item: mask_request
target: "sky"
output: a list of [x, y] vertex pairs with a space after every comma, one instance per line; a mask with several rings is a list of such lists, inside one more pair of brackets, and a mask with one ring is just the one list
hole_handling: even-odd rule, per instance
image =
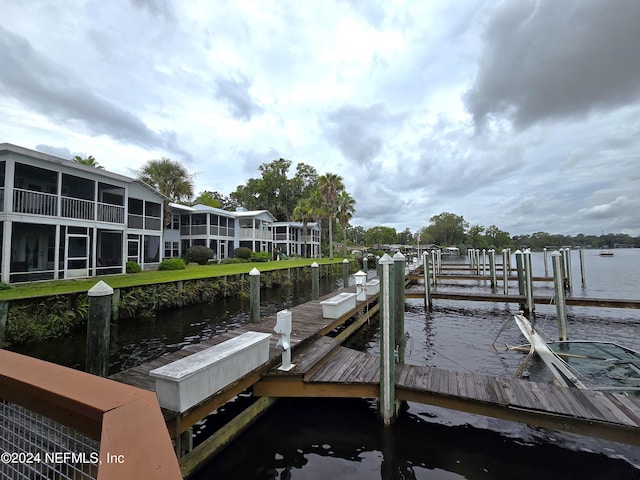
[[132, 177], [148, 160], [168, 157], [181, 163], [194, 177], [196, 194], [207, 189], [227, 195], [252, 177], [259, 177], [258, 165], [280, 158], [300, 162], [314, 166], [319, 174], [338, 173], [357, 203], [352, 225], [367, 228], [380, 225], [414, 232], [428, 224], [431, 217], [446, 211], [463, 217], [470, 225], [495, 226], [514, 235], [544, 232], [569, 235], [615, 233], [640, 234], [640, 4], [634, 0], [459, 0], [400, 1], [392, 0], [189, 0], [40, 1], [0, 0], [0, 140], [65, 158], [92, 155], [105, 169]]

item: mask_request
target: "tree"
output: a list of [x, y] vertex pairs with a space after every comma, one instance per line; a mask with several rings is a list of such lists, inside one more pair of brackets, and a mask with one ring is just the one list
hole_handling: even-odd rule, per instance
[[371, 246], [376, 245], [387, 244], [392, 244], [396, 242], [397, 234], [395, 228], [382, 226], [375, 226], [367, 230], [365, 234], [365, 241], [367, 245]]
[[84, 165], [93, 167], [99, 169], [104, 169], [104, 167], [100, 165], [99, 164], [94, 157], [90, 155], [89, 157], [83, 158], [79, 156], [75, 156], [73, 159], [76, 163]]
[[408, 245], [412, 244], [413, 240], [413, 236], [409, 228], [407, 227], [404, 231], [397, 233], [396, 237], [397, 243], [398, 243], [402, 245]]
[[481, 248], [482, 243], [483, 239], [483, 232], [485, 231], [485, 227], [480, 225], [474, 225], [469, 228], [467, 234], [467, 241], [471, 247], [477, 248]]
[[333, 220], [336, 210], [338, 195], [344, 188], [342, 177], [333, 173], [327, 173], [318, 178], [318, 190], [322, 199], [326, 206], [329, 234], [329, 258], [333, 260]]
[[356, 245], [365, 245], [365, 236], [366, 232], [363, 226], [355, 226], [348, 229], [347, 235], [349, 240]]
[[307, 227], [308, 222], [314, 220], [315, 216], [311, 199], [307, 197], [299, 200], [296, 206], [293, 211], [293, 215], [292, 216], [294, 221], [301, 221], [303, 225], [304, 258], [307, 258], [308, 230]]
[[463, 242], [465, 234], [465, 230], [468, 228], [468, 224], [463, 217], [447, 212], [430, 217], [430, 224], [427, 228], [428, 233], [432, 236], [437, 244], [446, 245], [455, 245]]
[[185, 168], [179, 163], [168, 158], [163, 158], [156, 160], [149, 160], [138, 173], [138, 178], [153, 187], [174, 202], [189, 202], [193, 195], [193, 175], [189, 174]]
[[337, 210], [336, 215], [339, 222], [343, 228], [343, 257], [346, 257], [347, 253], [346, 246], [347, 248], [347, 227], [355, 212], [355, 206], [356, 202], [350, 194], [343, 190], [340, 193], [337, 198]]
[[229, 211], [237, 210], [237, 203], [232, 200], [228, 197], [216, 191], [202, 191], [191, 203], [191, 205], [195, 205], [200, 204]]
[[238, 186], [235, 191], [230, 194], [231, 199], [249, 210], [269, 210], [278, 220], [291, 222], [294, 210], [299, 199], [309, 196], [317, 181], [317, 173], [314, 167], [301, 163], [297, 163], [295, 176], [290, 179], [287, 175], [292, 164], [291, 160], [281, 159], [260, 165], [259, 170], [261, 174], [261, 178], [250, 178], [245, 185]]

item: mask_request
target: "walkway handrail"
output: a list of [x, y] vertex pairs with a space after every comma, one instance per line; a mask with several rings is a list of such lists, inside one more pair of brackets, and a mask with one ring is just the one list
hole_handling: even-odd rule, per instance
[[98, 480], [108, 480], [126, 478], [148, 478], [174, 480], [182, 479], [178, 462], [155, 393], [65, 367], [4, 350], [0, 350], [0, 399], [14, 403], [81, 432], [100, 442], [99, 453]]

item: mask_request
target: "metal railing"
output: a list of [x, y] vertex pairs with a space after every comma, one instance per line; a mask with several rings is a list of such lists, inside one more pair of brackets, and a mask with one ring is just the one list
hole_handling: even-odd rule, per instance
[[5, 350], [0, 350], [0, 478], [39, 480], [44, 479], [88, 479], [111, 480], [127, 478], [182, 479], [179, 464], [155, 393]]
[[99, 460], [100, 443], [73, 429], [47, 417], [9, 401], [0, 400], [0, 448], [2, 459], [0, 463], [0, 478], [21, 479], [47, 479], [52, 478], [81, 480], [97, 478]]

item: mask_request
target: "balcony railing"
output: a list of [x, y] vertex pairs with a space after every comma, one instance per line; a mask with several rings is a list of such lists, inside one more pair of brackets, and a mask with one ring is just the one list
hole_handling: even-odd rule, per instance
[[145, 228], [148, 230], [161, 230], [162, 228], [162, 220], [161, 218], [151, 217], [145, 217]]
[[125, 210], [123, 206], [114, 205], [102, 203], [98, 203], [98, 216], [97, 220], [105, 222], [124, 224], [124, 214]]
[[17, 213], [23, 213], [40, 215], [45, 216], [57, 216], [57, 195], [32, 191], [20, 189], [14, 189], [13, 196], [13, 211]]
[[263, 240], [272, 240], [273, 238], [272, 232], [267, 230], [255, 230], [251, 228], [240, 228], [240, 232], [239, 237], [242, 240], [248, 240], [252, 239]]
[[144, 223], [144, 218], [142, 215], [138, 215], [129, 213], [128, 216], [128, 227], [131, 228], [139, 229], [143, 229]]
[[62, 203], [62, 207], [61, 216], [71, 218], [89, 220], [93, 220], [95, 217], [95, 203], [92, 201], [68, 197], [61, 197]]

